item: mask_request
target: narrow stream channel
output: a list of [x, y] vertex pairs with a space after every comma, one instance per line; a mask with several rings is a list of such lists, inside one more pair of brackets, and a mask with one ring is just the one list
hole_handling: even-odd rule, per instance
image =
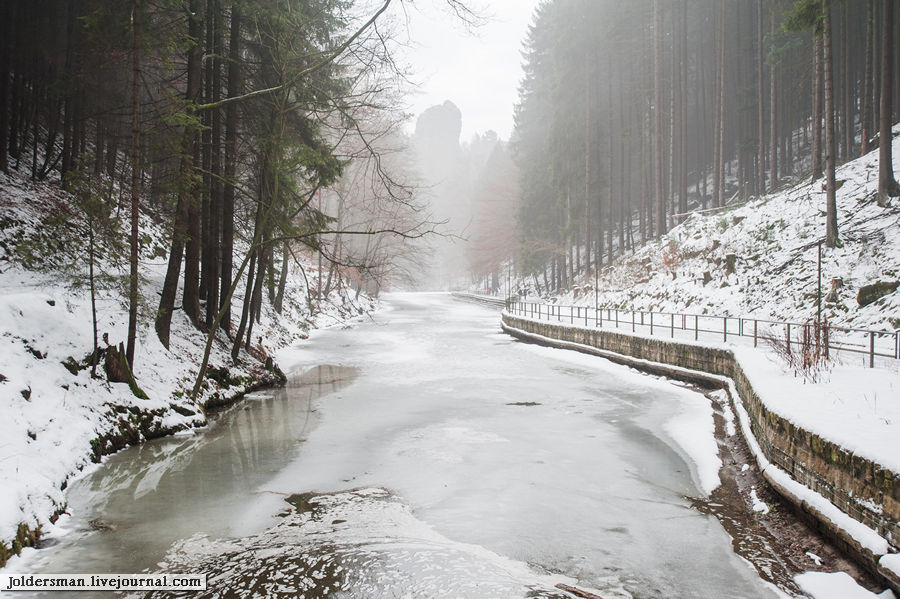
[[288, 387], [254, 396], [219, 415], [209, 429], [196, 435], [161, 440], [119, 453], [71, 487], [67, 533], [20, 564], [27, 571], [117, 573], [160, 571], [207, 572], [210, 590], [190, 597], [571, 597], [553, 587], [562, 582], [612, 598], [760, 598], [780, 595], [732, 550], [732, 541], [716, 518], [691, 507], [703, 493], [704, 461], [690, 458], [713, 441], [693, 432], [711, 430], [712, 409], [704, 395], [596, 358], [520, 343], [500, 332], [496, 310], [462, 303], [442, 294], [390, 295], [374, 322], [317, 332], [309, 341], [280, 355], [279, 362], [293, 373]]

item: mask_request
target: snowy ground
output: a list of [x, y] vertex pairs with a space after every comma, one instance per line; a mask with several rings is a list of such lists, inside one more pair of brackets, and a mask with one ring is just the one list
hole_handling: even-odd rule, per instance
[[[43, 224], [68, 205], [68, 197], [55, 186], [38, 184], [0, 174], [0, 412], [6, 415], [0, 425], [0, 542], [9, 548], [20, 524], [46, 528], [54, 514], [66, 507], [65, 488], [98, 454], [151, 437], [206, 424], [202, 406], [209, 400], [236, 397], [249, 388], [275, 379], [257, 358], [307, 335], [308, 329], [333, 324], [374, 307], [364, 296], [361, 307], [354, 306], [345, 294], [335, 293], [323, 302], [321, 312], [311, 317], [302, 276], [293, 271], [286, 296], [283, 316], [265, 308], [262, 321], [255, 330], [260, 344], [255, 358], [243, 351], [239, 364], [232, 364], [228, 347], [221, 339], [214, 344], [209, 368], [227, 367], [230, 380], [219, 383], [210, 379], [196, 402], [188, 396], [202, 356], [205, 336], [191, 326], [182, 311], [174, 313], [170, 351], [162, 347], [150, 323], [164, 272], [164, 233], [154, 225], [145, 227], [141, 261], [142, 295], [145, 299], [135, 354], [135, 381], [150, 399], [138, 399], [125, 384], [107, 384], [101, 364], [98, 370], [101, 378], [92, 378], [85, 362], [92, 349], [92, 318], [84, 273], [75, 271], [63, 276], [47, 264], [32, 265], [40, 271], [21, 269], [17, 249], [32, 241], [44, 246], [54, 243], [53, 234]], [[101, 348], [125, 341], [128, 314], [119, 290], [101, 291], [97, 305]], [[305, 264], [309, 276], [318, 276], [314, 265]], [[239, 316], [242, 297], [239, 293], [234, 305]]]

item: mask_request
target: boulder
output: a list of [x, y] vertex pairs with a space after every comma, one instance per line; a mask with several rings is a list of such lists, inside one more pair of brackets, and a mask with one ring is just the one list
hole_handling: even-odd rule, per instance
[[864, 307], [897, 290], [900, 285], [900, 281], [880, 281], [873, 284], [864, 286], [860, 288], [857, 297], [857, 301], [860, 307]]

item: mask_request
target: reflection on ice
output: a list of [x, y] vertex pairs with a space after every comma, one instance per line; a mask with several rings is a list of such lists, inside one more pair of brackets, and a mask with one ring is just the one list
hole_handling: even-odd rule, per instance
[[218, 414], [201, 434], [160, 439], [126, 450], [108, 458], [94, 473], [74, 484], [68, 493], [71, 532], [59, 538], [55, 546], [36, 553], [27, 567], [32, 571], [53, 572], [108, 572], [113, 562], [118, 572], [139, 572], [159, 560], [174, 541], [201, 531], [212, 535], [243, 534], [260, 531], [271, 523], [271, 513], [252, 508], [266, 505], [267, 496], [260, 496], [257, 489], [295, 458], [316, 421], [311, 401], [346, 387], [357, 373], [353, 368], [320, 364], [290, 378], [286, 388], [256, 395], [251, 402], [238, 403]]

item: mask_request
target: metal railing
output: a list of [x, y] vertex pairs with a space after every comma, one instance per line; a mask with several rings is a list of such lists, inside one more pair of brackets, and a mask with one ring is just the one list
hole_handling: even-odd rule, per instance
[[[752, 339], [754, 348], [763, 342], [785, 345], [789, 353], [793, 343], [798, 347], [803, 343], [804, 334], [809, 335], [810, 323], [786, 322], [752, 318], [665, 312], [623, 310], [618, 308], [563, 305], [509, 300], [505, 309], [512, 314], [538, 320], [545, 320], [596, 328], [609, 328], [639, 334], [684, 339], [721, 341], [725, 343], [739, 339]], [[826, 334], [822, 335], [826, 357], [831, 352], [842, 352], [860, 355], [866, 358], [870, 369], [875, 367], [877, 358], [900, 361], [900, 332], [880, 331], [825, 325]]]

